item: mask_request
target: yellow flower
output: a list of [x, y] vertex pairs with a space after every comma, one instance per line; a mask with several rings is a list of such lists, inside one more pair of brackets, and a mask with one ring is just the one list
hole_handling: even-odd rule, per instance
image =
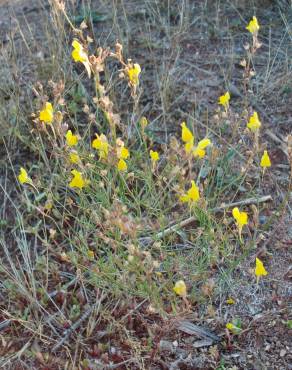
[[28, 183], [32, 182], [31, 181], [31, 180], [28, 175], [26, 170], [22, 167], [20, 168], [20, 172], [18, 176], [18, 179], [21, 184]]
[[139, 64], [135, 63], [132, 67], [127, 70], [129, 80], [132, 85], [137, 86], [139, 83], [139, 76], [141, 72], [141, 68]]
[[271, 165], [271, 163], [270, 158], [267, 151], [265, 149], [261, 159], [260, 166], [264, 168], [272, 166]]
[[241, 328], [237, 326], [232, 323], [231, 324], [230, 322], [226, 324], [226, 328], [234, 334], [239, 334], [241, 332]]
[[176, 282], [173, 288], [173, 291], [178, 295], [182, 297], [186, 297], [187, 291], [186, 285], [184, 281], [182, 280], [180, 280]]
[[109, 147], [109, 145], [106, 136], [103, 134], [100, 135], [96, 134], [96, 140], [95, 138], [92, 142], [92, 147], [98, 150], [99, 155], [100, 157], [100, 159], [106, 159], [108, 155]]
[[249, 123], [248, 121], [247, 126], [251, 131], [255, 132], [261, 127], [261, 123], [258, 116], [257, 112], [254, 112], [252, 116], [250, 118]]
[[41, 112], [40, 110], [39, 120], [48, 124], [51, 124], [53, 120], [53, 108], [51, 103], [47, 102], [45, 105], [44, 109]]
[[88, 59], [88, 57], [85, 51], [84, 50], [82, 45], [76, 40], [75, 39], [72, 43], [73, 49], [72, 53], [72, 57], [75, 62], [80, 62], [82, 63], [87, 61]]
[[194, 137], [192, 133], [186, 125], [186, 124], [184, 121], [181, 125], [182, 129], [181, 137], [183, 142], [185, 143], [185, 149], [186, 153], [190, 153], [193, 147], [194, 143]]
[[182, 133], [181, 135], [182, 141], [186, 143], [193, 142], [194, 142], [194, 137], [192, 133], [186, 125], [186, 124], [184, 121], [181, 125], [182, 129]]
[[232, 210], [232, 214], [236, 221], [238, 225], [242, 227], [248, 223], [248, 216], [246, 212], [240, 212], [237, 206]]
[[92, 260], [94, 259], [94, 251], [92, 250], [88, 250], [87, 254], [89, 259]]
[[219, 97], [219, 101], [218, 103], [226, 108], [229, 106], [230, 94], [231, 93], [227, 92], [225, 94]]
[[78, 171], [74, 169], [74, 170], [71, 171], [73, 178], [69, 184], [70, 187], [73, 188], [78, 188], [82, 189], [84, 187], [89, 184], [89, 181], [84, 179], [81, 172]]
[[235, 300], [233, 298], [229, 297], [226, 301], [227, 304], [231, 305], [235, 304]]
[[200, 198], [199, 189], [193, 180], [192, 182], [191, 180], [191, 187], [187, 192], [187, 193], [180, 197], [180, 201], [183, 202], [187, 202], [192, 203], [198, 201]]
[[185, 144], [185, 149], [186, 153], [190, 153], [193, 147], [193, 142], [191, 141], [186, 143]]
[[142, 129], [144, 129], [148, 126], [148, 122], [147, 118], [143, 116], [140, 121], [140, 126], [141, 124]]
[[235, 325], [231, 323], [227, 323], [226, 326], [226, 327], [228, 330], [232, 330], [237, 327]]
[[124, 159], [120, 159], [117, 164], [117, 169], [122, 172], [126, 171], [127, 169], [127, 164]]
[[117, 146], [116, 149], [116, 153], [117, 157], [119, 160], [117, 164], [117, 167], [119, 171], [123, 171], [122, 172], [127, 170], [127, 164], [125, 161], [125, 159], [129, 158], [130, 154], [128, 149], [124, 146], [124, 143], [119, 137], [116, 141]]
[[256, 261], [255, 274], [257, 278], [258, 281], [261, 276], [266, 276], [268, 273], [265, 268], [262, 261], [258, 258], [256, 258]]
[[236, 221], [239, 233], [240, 238], [241, 240], [241, 232], [244, 225], [248, 224], [248, 216], [246, 212], [240, 212], [237, 206], [232, 210], [232, 214], [234, 218]]
[[127, 148], [123, 146], [123, 147], [118, 148], [118, 158], [121, 159], [125, 159], [129, 158], [130, 154], [128, 149]]
[[51, 199], [47, 199], [46, 203], [45, 201], [44, 209], [48, 211], [50, 211], [53, 207], [53, 201]]
[[193, 151], [193, 155], [196, 157], [197, 155], [199, 158], [203, 158], [205, 156], [206, 152], [205, 150], [207, 146], [211, 145], [211, 141], [207, 138], [205, 138], [198, 143], [197, 147], [195, 147]]
[[68, 130], [66, 134], [66, 139], [67, 145], [71, 147], [76, 146], [78, 142], [78, 138], [77, 135], [73, 135], [71, 130]]
[[72, 164], [78, 164], [76, 163], [80, 162], [80, 158], [78, 154], [74, 152], [71, 152], [69, 155], [69, 159]]
[[156, 151], [150, 150], [150, 155], [151, 159], [154, 163], [158, 161], [159, 159], [159, 153]]
[[247, 30], [253, 34], [256, 34], [258, 31], [260, 27], [258, 23], [257, 17], [253, 16], [252, 20], [251, 20], [246, 28]]
[[72, 43], [73, 49], [72, 54], [71, 54], [74, 61], [82, 63], [85, 67], [89, 77], [91, 76], [90, 62], [89, 61], [87, 53], [84, 50], [83, 46], [75, 39]]

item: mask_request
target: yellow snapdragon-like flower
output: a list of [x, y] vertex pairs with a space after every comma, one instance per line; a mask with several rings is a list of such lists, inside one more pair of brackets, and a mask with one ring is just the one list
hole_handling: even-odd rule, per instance
[[228, 108], [230, 99], [230, 93], [227, 91], [224, 95], [220, 96], [219, 99], [218, 103], [223, 106], [225, 107], [223, 108]]
[[71, 54], [74, 61], [76, 62], [80, 62], [82, 63], [87, 61], [88, 59], [87, 53], [85, 52], [83, 47], [79, 42], [79, 41], [75, 39], [72, 43], [73, 49], [72, 54]]
[[21, 166], [20, 171], [18, 177], [19, 182], [22, 184], [26, 183], [30, 183], [31, 181], [31, 180], [28, 175], [26, 170], [22, 167]]
[[236, 221], [238, 225], [242, 227], [248, 223], [248, 216], [246, 212], [240, 212], [237, 206], [232, 210], [232, 214]]
[[150, 157], [153, 163], [154, 163], [158, 161], [160, 157], [158, 152], [156, 151], [150, 150]]
[[77, 145], [78, 143], [78, 139], [77, 135], [73, 135], [72, 131], [70, 130], [68, 130], [66, 134], [66, 141], [68, 146], [72, 147]]
[[181, 136], [182, 140], [185, 144], [185, 149], [186, 153], [190, 153], [193, 147], [194, 143], [194, 136], [187, 126], [185, 122], [184, 121], [181, 125], [182, 129]]
[[139, 64], [135, 63], [132, 67], [128, 68], [128, 70], [127, 71], [129, 80], [132, 85], [137, 86], [139, 83], [139, 76], [141, 72], [141, 68]]
[[148, 126], [148, 121], [146, 117], [144, 115], [140, 120], [140, 124], [143, 130]]
[[260, 28], [260, 26], [259, 26], [257, 18], [254, 15], [252, 19], [249, 23], [246, 28], [247, 30], [253, 34], [256, 34]]
[[194, 137], [192, 133], [186, 125], [186, 124], [184, 121], [181, 125], [182, 128], [182, 132], [181, 137], [183, 142], [187, 143], [191, 141], [193, 142], [194, 141]]
[[257, 282], [261, 276], [266, 276], [268, 273], [265, 268], [262, 261], [258, 258], [256, 258], [256, 261], [255, 274], [257, 278]]
[[90, 183], [89, 182], [89, 181], [84, 179], [82, 173], [74, 169], [74, 170], [71, 171], [73, 177], [69, 185], [72, 188], [77, 188], [81, 189]]
[[130, 154], [128, 149], [126, 147], [122, 146], [123, 147], [118, 147], [117, 152], [117, 154], [118, 158], [122, 159], [126, 159], [129, 158]]
[[93, 148], [98, 150], [98, 152], [100, 159], [105, 159], [108, 157], [109, 145], [109, 144], [105, 135], [103, 134], [100, 135], [96, 134], [96, 140], [95, 138], [92, 142], [92, 146]]
[[129, 150], [125, 147], [124, 143], [119, 137], [116, 141], [117, 146], [116, 149], [116, 153], [117, 157], [119, 160], [117, 164], [117, 169], [122, 172], [126, 171], [128, 167], [126, 161], [124, 160], [130, 158], [130, 154]]
[[187, 202], [191, 204], [197, 202], [200, 198], [199, 189], [193, 180], [192, 182], [191, 180], [191, 187], [187, 192], [187, 193], [181, 196], [180, 199], [181, 202]]
[[195, 157], [204, 158], [205, 154], [206, 154], [206, 150], [205, 150], [211, 143], [210, 139], [206, 138], [202, 140], [198, 143], [198, 144], [193, 150], [193, 154]]
[[269, 155], [267, 151], [268, 150], [264, 150], [264, 152], [261, 158], [260, 166], [264, 168], [272, 166], [271, 165], [271, 163]]
[[187, 290], [185, 282], [182, 280], [180, 280], [176, 282], [173, 288], [173, 291], [178, 295], [182, 297], [186, 297], [187, 294]]
[[121, 172], [122, 172], [126, 171], [128, 167], [127, 168], [127, 164], [124, 159], [120, 159], [117, 164], [117, 169]]
[[235, 300], [231, 297], [227, 298], [229, 299], [226, 299], [226, 303], [230, 305], [231, 305], [235, 304]]
[[82, 63], [85, 67], [89, 77], [91, 76], [91, 72], [90, 63], [88, 57], [88, 56], [82, 45], [79, 41], [75, 39], [72, 43], [73, 49], [72, 54], [71, 54], [74, 61]]
[[94, 251], [92, 250], [88, 250], [87, 253], [88, 258], [91, 260], [93, 260], [95, 256], [94, 253]]
[[78, 154], [74, 152], [71, 152], [69, 155], [69, 157], [70, 163], [75, 164], [79, 163], [80, 162], [80, 158]]
[[238, 208], [239, 207], [235, 207], [234, 209], [233, 207], [232, 214], [236, 222], [238, 229], [240, 238], [241, 240], [241, 234], [243, 226], [248, 224], [248, 216], [246, 212], [240, 212]]
[[241, 332], [241, 328], [240, 328], [232, 323], [230, 322], [226, 324], [226, 328], [234, 334], [239, 334]]
[[255, 132], [261, 127], [261, 123], [259, 119], [258, 114], [257, 112], [254, 112], [252, 116], [250, 118], [249, 123], [248, 121], [247, 126], [251, 131]]
[[40, 121], [44, 122], [48, 124], [51, 124], [53, 120], [54, 115], [53, 114], [53, 107], [51, 103], [49, 102], [48, 101], [45, 105], [44, 109], [40, 111], [40, 115], [39, 116]]

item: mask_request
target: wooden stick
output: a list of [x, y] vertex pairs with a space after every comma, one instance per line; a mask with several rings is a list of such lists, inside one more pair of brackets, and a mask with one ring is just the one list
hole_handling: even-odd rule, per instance
[[270, 130], [268, 130], [270, 129], [266, 130], [265, 134], [268, 136], [277, 143], [279, 144], [280, 148], [285, 154], [288, 158], [289, 160], [289, 153], [288, 155], [287, 144], [286, 146], [284, 141], [283, 141]]
[[70, 336], [72, 332], [76, 330], [83, 322], [84, 321], [89, 317], [92, 312], [94, 307], [89, 307], [81, 316], [71, 327], [64, 331], [64, 335], [60, 341], [54, 346], [52, 350], [53, 352], [60, 348], [67, 340]]
[[[210, 210], [212, 212], [217, 213], [229, 208], [244, 205], [248, 205], [256, 203], [261, 203], [266, 202], [272, 200], [272, 196], [271, 195], [267, 195], [259, 198], [250, 198], [240, 201], [223, 205], [220, 207], [216, 207]], [[197, 219], [193, 216], [190, 217], [176, 224], [166, 228], [166, 229], [158, 233], [155, 237], [155, 239], [161, 239], [161, 238], [166, 236], [173, 232], [186, 226], [195, 221]], [[152, 242], [154, 241], [152, 237], [144, 237], [140, 238], [141, 242], [147, 246]]]

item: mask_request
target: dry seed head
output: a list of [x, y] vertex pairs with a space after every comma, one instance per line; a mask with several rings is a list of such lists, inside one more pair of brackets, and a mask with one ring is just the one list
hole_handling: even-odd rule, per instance
[[85, 21], [83, 19], [82, 23], [81, 23], [79, 28], [82, 30], [85, 29], [89, 28], [88, 27]]
[[149, 314], [153, 314], [157, 313], [157, 311], [153, 305], [152, 307], [151, 303], [147, 308], [148, 309], [146, 309]]
[[153, 249], [161, 249], [162, 243], [157, 241], [157, 243], [156, 241], [153, 245]]
[[257, 207], [253, 204], [252, 206], [251, 204], [251, 208], [253, 212], [253, 220], [255, 225], [257, 226], [259, 223], [259, 211]]
[[54, 117], [57, 124], [61, 124], [63, 120], [63, 116], [62, 112], [58, 111], [55, 113], [55, 117]]
[[65, 2], [62, 0], [52, 0], [54, 1], [54, 5], [56, 8], [57, 9], [64, 12], [65, 10]]
[[259, 49], [262, 45], [263, 44], [259, 42], [258, 39], [255, 39], [254, 44], [255, 45], [253, 45], [255, 49]]
[[133, 244], [129, 244], [127, 247], [129, 254], [133, 255], [137, 254], [138, 250], [136, 246]]
[[84, 108], [82, 109], [84, 113], [89, 114], [90, 110], [89, 106], [86, 104], [82, 107]]
[[120, 60], [122, 59], [122, 54], [123, 48], [122, 43], [121, 45], [118, 41], [115, 46], [115, 50], [117, 55]]
[[152, 264], [153, 262], [153, 268], [156, 268], [154, 269], [159, 268], [160, 264], [160, 262], [155, 260], [153, 260]]

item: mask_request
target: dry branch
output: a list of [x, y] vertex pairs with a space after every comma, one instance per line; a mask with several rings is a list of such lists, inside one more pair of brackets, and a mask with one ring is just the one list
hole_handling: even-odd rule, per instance
[[[178, 223], [168, 227], [164, 230], [155, 235], [155, 237], [144, 237], [140, 238], [141, 243], [146, 246], [147, 246], [157, 239], [160, 239], [178, 230], [187, 226], [197, 220], [196, 219], [194, 215]], [[272, 196], [271, 195], [267, 195], [259, 198], [250, 198], [240, 201], [226, 204], [219, 207], [216, 207], [210, 210], [212, 212], [217, 213], [229, 208], [231, 208], [244, 205], [249, 205], [251, 204], [267, 202], [272, 200]]]

